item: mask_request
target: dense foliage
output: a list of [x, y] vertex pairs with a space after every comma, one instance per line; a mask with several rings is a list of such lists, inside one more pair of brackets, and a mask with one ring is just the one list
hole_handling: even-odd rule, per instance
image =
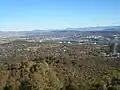
[[0, 90], [120, 90], [120, 64], [119, 59], [116, 59], [116, 61], [107, 58], [103, 56], [102, 55], [100, 51], [102, 47], [98, 45], [64, 45], [58, 44], [60, 45], [45, 44], [41, 44], [37, 49], [33, 48], [29, 49], [29, 50], [25, 48], [21, 52], [23, 56], [20, 59], [20, 53], [16, 50], [17, 54], [9, 56], [9, 58], [6, 58], [6, 61], [0, 63]]

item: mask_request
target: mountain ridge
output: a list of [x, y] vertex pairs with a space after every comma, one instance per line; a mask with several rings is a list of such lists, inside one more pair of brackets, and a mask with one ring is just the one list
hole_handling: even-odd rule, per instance
[[44, 29], [40, 30], [42, 29], [37, 29], [29, 31], [0, 31], [0, 36], [2, 37], [6, 36], [4, 37], [15, 36], [24, 36], [37, 35], [41, 35], [48, 34], [46, 35], [51, 34], [55, 35], [54, 34], [54, 32], [63, 32], [61, 33], [68, 32], [75, 32], [79, 31], [77, 32], [82, 31], [120, 31], [120, 26], [98, 26], [94, 27], [89, 27], [77, 28], [73, 28], [59, 29], [54, 29], [42, 30]]

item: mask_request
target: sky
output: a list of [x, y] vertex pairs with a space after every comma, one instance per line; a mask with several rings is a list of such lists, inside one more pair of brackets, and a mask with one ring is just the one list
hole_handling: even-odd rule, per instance
[[55, 29], [74, 28], [86, 27], [101, 26], [108, 26], [120, 25], [120, 0], [0, 0], [0, 30], [4, 31], [8, 31], [12, 30], [19, 31], [29, 30], [38, 29]]

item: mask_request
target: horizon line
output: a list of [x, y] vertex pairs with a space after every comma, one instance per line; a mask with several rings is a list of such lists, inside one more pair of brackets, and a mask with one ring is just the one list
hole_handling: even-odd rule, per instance
[[116, 27], [120, 26], [120, 25], [99, 25], [95, 26], [90, 26], [86, 27], [88, 26], [84, 27], [72, 27], [60, 28], [62, 29], [58, 28], [54, 28], [50, 29], [52, 28], [48, 29], [42, 29], [38, 28], [40, 29], [35, 28], [37, 29], [25, 30], [0, 30], [0, 32], [16, 32], [29, 31], [33, 31], [38, 30], [45, 31], [49, 30], [47, 31], [56, 30], [61, 30], [74, 29], [78, 29], [91, 28], [95, 28], [99, 27], [97, 28], [102, 27]]

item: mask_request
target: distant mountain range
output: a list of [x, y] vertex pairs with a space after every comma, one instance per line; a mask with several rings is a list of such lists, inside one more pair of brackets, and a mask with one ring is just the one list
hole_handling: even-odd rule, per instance
[[4, 37], [15, 36], [24, 36], [39, 35], [57, 35], [55, 34], [60, 35], [60, 34], [57, 33], [61, 33], [61, 35], [63, 35], [74, 33], [81, 32], [82, 30], [82, 32], [86, 31], [90, 31], [94, 32], [99, 31], [120, 31], [120, 26], [98, 26], [96, 27], [92, 27], [78, 28], [73, 28], [59, 29], [55, 29], [45, 30], [41, 30], [37, 29], [39, 30], [25, 31], [0, 31], [0, 37]]
[[65, 30], [72, 30], [85, 31], [104, 31], [102, 30], [108, 31], [106, 30], [111, 31], [116, 30], [120, 30], [120, 26], [98, 26], [96, 27], [91, 27], [79, 28], [68, 28]]

